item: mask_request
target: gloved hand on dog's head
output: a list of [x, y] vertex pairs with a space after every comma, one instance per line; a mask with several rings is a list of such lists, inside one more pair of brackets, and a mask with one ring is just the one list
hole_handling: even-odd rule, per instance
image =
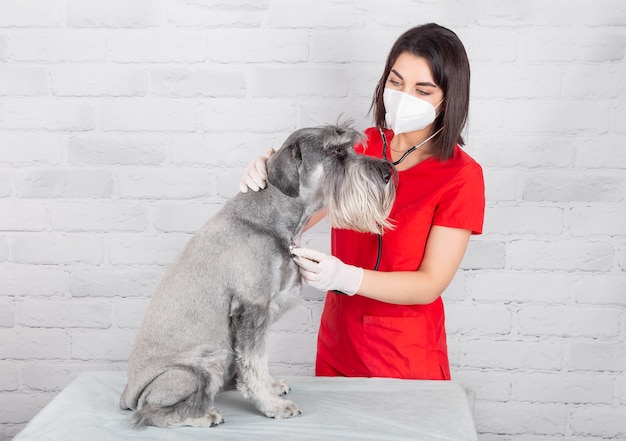
[[254, 191], [258, 191], [265, 188], [267, 183], [267, 161], [271, 155], [275, 153], [274, 149], [270, 148], [267, 153], [267, 157], [261, 156], [257, 158], [247, 166], [246, 170], [239, 184], [239, 188], [242, 193], [246, 193], [250, 189]]
[[363, 269], [343, 263], [341, 260], [334, 256], [325, 254], [315, 250], [304, 248], [293, 248], [292, 251], [294, 261], [300, 268], [300, 273], [304, 281], [309, 285], [314, 288], [324, 291], [330, 290], [353, 296], [359, 289], [363, 276]]

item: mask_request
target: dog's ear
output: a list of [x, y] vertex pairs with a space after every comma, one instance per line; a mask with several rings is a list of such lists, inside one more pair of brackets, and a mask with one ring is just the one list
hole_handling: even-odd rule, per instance
[[268, 181], [279, 189], [283, 193], [291, 197], [298, 197], [300, 188], [299, 179], [299, 168], [302, 161], [301, 150], [298, 141], [284, 146], [276, 153], [269, 158], [267, 163], [268, 171]]

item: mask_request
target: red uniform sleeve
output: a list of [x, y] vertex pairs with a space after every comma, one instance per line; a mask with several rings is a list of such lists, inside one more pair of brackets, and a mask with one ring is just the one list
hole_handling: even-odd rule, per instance
[[435, 210], [433, 224], [441, 226], [471, 230], [473, 234], [481, 234], [483, 227], [485, 204], [484, 180], [482, 170], [478, 163], [471, 161], [464, 165], [451, 180], [442, 193]]

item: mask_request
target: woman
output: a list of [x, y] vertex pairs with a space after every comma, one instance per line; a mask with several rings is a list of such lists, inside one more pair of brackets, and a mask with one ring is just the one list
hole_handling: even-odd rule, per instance
[[[468, 116], [470, 68], [463, 44], [453, 32], [436, 24], [428, 24], [410, 29], [398, 38], [389, 53], [384, 71], [376, 87], [372, 104], [376, 127], [365, 130], [367, 143], [356, 150], [364, 154], [388, 159], [394, 163], [398, 172], [397, 196], [390, 217], [396, 227], [381, 236], [338, 229], [332, 229], [332, 256], [309, 249], [293, 250], [304, 280], [314, 288], [328, 290], [318, 336], [316, 376], [391, 377], [413, 379], [450, 379], [444, 320], [444, 309], [441, 295], [459, 268], [471, 235], [481, 233], [484, 213], [484, 185], [481, 167], [459, 147], [465, 144], [461, 134]], [[256, 160], [242, 180], [242, 190], [264, 188], [265, 161]]]

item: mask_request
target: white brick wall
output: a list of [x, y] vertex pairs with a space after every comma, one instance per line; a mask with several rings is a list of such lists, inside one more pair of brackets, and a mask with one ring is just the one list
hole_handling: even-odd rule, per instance
[[[488, 201], [484, 235], [473, 239], [461, 269], [445, 295], [453, 377], [473, 393], [476, 424], [481, 441], [522, 441], [626, 439], [626, 29], [626, 4], [621, 0], [581, 1], [417, 0], [202, 0], [0, 0], [0, 441], [11, 438], [82, 369], [124, 369], [133, 339], [150, 297], [164, 270], [193, 232], [233, 194], [246, 164], [270, 146], [278, 147], [294, 128], [334, 121], [342, 113], [353, 118], [361, 129], [370, 126], [369, 101], [389, 47], [401, 32], [413, 25], [434, 20], [455, 30], [466, 44], [472, 67], [472, 99], [467, 148], [484, 166]], [[276, 325], [270, 340], [271, 366], [276, 373], [312, 375], [316, 332], [323, 301], [320, 293], [305, 288], [302, 303]], [[308, 245], [328, 251], [328, 225], [323, 223], [305, 236]]]

